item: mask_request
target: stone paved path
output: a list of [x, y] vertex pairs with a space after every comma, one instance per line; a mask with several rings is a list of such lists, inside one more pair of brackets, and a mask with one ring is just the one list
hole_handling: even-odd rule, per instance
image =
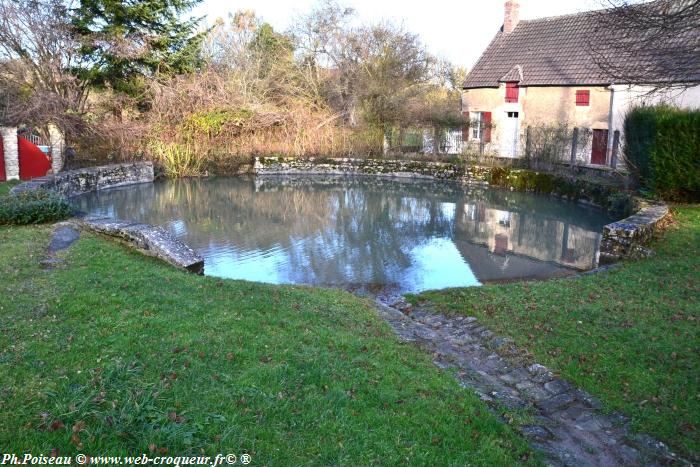
[[496, 336], [472, 317], [449, 317], [413, 308], [401, 299], [390, 306], [382, 304], [381, 296], [378, 300], [380, 314], [403, 340], [415, 343], [433, 355], [435, 364], [443, 368], [454, 368], [461, 384], [474, 390], [499, 413], [510, 410], [524, 410], [532, 414], [533, 423], [519, 427], [522, 434], [529, 439], [533, 448], [543, 452], [547, 463], [555, 466], [692, 465], [671, 452], [664, 444], [644, 435], [634, 435], [629, 431], [627, 420], [623, 415], [609, 415], [602, 412], [600, 402], [585, 392], [556, 377], [544, 366], [537, 364], [524, 365], [517, 357], [518, 351], [507, 338]]
[[70, 247], [73, 243], [79, 239], [80, 235], [79, 226], [69, 221], [67, 222], [61, 222], [54, 224], [51, 240], [47, 250], [47, 256], [42, 260], [42, 264], [46, 269], [50, 269], [64, 262], [56, 256], [57, 252], [64, 250]]

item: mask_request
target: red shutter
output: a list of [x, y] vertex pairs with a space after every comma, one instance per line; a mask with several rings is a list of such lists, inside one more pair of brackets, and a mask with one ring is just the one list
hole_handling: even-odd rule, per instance
[[469, 112], [465, 111], [461, 113], [465, 122], [462, 127], [462, 137], [464, 142], [468, 141], [469, 139], [469, 126], [470, 128]]
[[483, 112], [483, 142], [487, 143], [491, 142], [491, 132], [492, 112]]
[[519, 88], [516, 82], [507, 82], [506, 85], [506, 96], [505, 103], [517, 103], [519, 99]]
[[589, 106], [590, 104], [590, 91], [588, 90], [579, 90], [577, 91], [576, 92], [576, 106]]

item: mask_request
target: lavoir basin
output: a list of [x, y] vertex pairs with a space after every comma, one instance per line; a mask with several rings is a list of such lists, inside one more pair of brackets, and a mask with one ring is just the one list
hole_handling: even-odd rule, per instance
[[387, 287], [402, 293], [514, 280], [563, 276], [596, 267], [602, 227], [613, 220], [602, 211], [545, 196], [431, 180], [394, 179], [366, 176], [348, 177], [266, 176], [170, 180], [93, 192], [76, 198], [79, 208], [88, 216], [131, 220], [165, 227], [204, 257], [206, 275], [279, 284], [286, 283], [342, 287]]

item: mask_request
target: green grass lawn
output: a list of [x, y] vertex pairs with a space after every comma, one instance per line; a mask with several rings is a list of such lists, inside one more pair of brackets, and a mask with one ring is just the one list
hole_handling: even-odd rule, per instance
[[511, 427], [499, 421], [471, 391], [461, 389], [452, 375], [435, 368], [429, 355], [412, 346], [400, 343], [369, 303], [342, 291], [286, 286], [273, 286], [189, 275], [103, 239], [87, 234], [62, 255], [66, 263], [49, 271], [39, 266], [49, 239], [50, 226], [33, 227], [0, 227], [0, 444], [4, 452], [48, 454], [55, 449], [62, 454], [129, 454], [152, 453], [185, 454], [250, 453], [257, 465], [398, 465], [507, 465], [538, 460]]
[[619, 410], [631, 416], [633, 428], [656, 436], [695, 460], [700, 457], [700, 205], [676, 207], [675, 222], [653, 246], [657, 253], [654, 258], [624, 263], [619, 268], [600, 274], [579, 278], [431, 292], [408, 298], [415, 303], [427, 300], [441, 312], [475, 316], [499, 334], [509, 336], [536, 359], [600, 398], [608, 409]]
[[7, 182], [0, 182], [0, 196], [7, 195], [12, 187], [22, 182], [18, 181], [9, 181]]

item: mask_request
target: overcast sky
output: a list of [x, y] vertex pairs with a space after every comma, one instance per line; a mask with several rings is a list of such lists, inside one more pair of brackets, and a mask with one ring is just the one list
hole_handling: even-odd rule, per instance
[[[369, 22], [387, 20], [402, 24], [409, 30], [418, 34], [431, 52], [447, 58], [456, 64], [471, 67], [503, 23], [504, 0], [428, 0], [340, 0], [341, 4], [353, 7], [361, 19]], [[308, 12], [316, 2], [315, 0], [205, 0], [194, 12], [198, 15], [206, 15], [209, 22], [241, 9], [251, 9], [276, 29], [282, 31], [286, 30], [299, 13]], [[603, 0], [521, 0], [521, 20], [572, 13], [598, 8]]]

